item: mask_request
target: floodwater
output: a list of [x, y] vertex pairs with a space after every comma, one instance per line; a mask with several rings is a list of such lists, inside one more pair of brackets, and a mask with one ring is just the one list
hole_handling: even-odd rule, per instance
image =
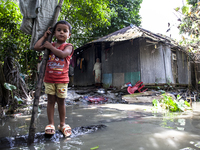
[[[93, 104], [79, 103], [66, 106], [66, 122], [73, 128], [81, 126], [97, 125], [102, 124], [107, 127], [92, 133], [80, 135], [69, 139], [63, 138], [57, 141], [34, 143], [29, 147], [25, 144], [22, 143], [21, 146], [4, 149], [16, 149], [54, 150], [64, 149], [77, 150], [88, 150], [92, 149], [103, 150], [194, 150], [200, 149], [200, 102], [193, 102], [193, 110], [188, 112], [163, 114], [159, 113], [153, 113], [153, 107], [149, 104], [142, 105], [130, 104]], [[24, 135], [28, 134], [30, 120], [30, 116], [18, 116], [1, 119], [0, 122], [0, 138], [5, 137], [12, 137], [18, 135]], [[47, 119], [46, 108], [44, 108], [38, 116], [37, 127], [37, 132], [42, 132], [47, 124], [48, 120]], [[57, 109], [56, 109], [54, 118], [56, 128], [59, 123], [59, 118]]]

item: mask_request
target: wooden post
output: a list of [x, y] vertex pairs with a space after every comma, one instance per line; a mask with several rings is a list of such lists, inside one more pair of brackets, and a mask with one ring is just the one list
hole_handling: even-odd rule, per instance
[[[34, 141], [35, 136], [36, 122], [38, 114], [38, 109], [39, 99], [41, 92], [43, 80], [46, 66], [49, 53], [49, 50], [47, 49], [45, 49], [43, 57], [42, 66], [41, 64], [39, 75], [38, 81], [35, 93], [34, 103], [33, 104], [32, 115], [29, 129], [28, 144], [29, 145], [31, 145]], [[62, 5], [64, 0], [60, 0], [58, 6], [56, 8], [53, 21], [53, 26], [57, 21], [57, 19], [59, 15], [61, 8]], [[52, 35], [48, 37], [48, 41], [51, 42], [52, 38]]]

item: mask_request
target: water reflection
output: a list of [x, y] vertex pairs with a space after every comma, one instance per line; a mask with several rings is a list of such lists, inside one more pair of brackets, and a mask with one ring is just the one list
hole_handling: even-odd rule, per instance
[[[105, 130], [101, 130], [94, 132], [91, 134], [79, 134], [79, 136], [73, 136], [69, 139], [62, 138], [62, 137], [47, 141], [41, 140], [29, 147], [22, 144], [11, 149], [48, 149], [52, 150], [59, 149], [86, 150], [99, 145], [99, 149], [108, 150], [119, 150], [123, 149], [128, 150], [138, 149], [149, 150], [162, 150], [192, 149], [199, 148], [200, 144], [200, 121], [198, 117], [200, 114], [199, 107], [195, 108], [192, 113], [180, 113], [158, 114], [154, 114], [146, 109], [141, 108], [141, 110], [137, 110], [140, 106], [136, 107], [133, 105], [124, 104], [124, 105], [100, 105], [80, 105], [66, 106], [67, 115], [66, 122], [74, 128], [81, 126], [104, 124], [107, 126]], [[0, 121], [0, 137], [6, 137], [19, 136], [28, 134], [28, 131], [30, 120], [28, 116], [23, 118], [18, 117], [14, 118], [5, 118]], [[44, 108], [38, 118], [37, 132], [40, 133], [44, 130], [47, 122], [46, 110]], [[55, 124], [59, 125], [58, 113], [56, 109], [55, 114]]]

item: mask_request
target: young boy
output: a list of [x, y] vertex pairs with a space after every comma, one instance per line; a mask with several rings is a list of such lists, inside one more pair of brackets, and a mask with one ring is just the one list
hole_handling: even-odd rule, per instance
[[60, 125], [58, 125], [58, 129], [62, 131], [63, 134], [67, 137], [71, 135], [71, 128], [69, 125], [65, 124], [65, 116], [66, 112], [65, 103], [65, 99], [67, 96], [67, 91], [69, 80], [68, 72], [69, 70], [70, 59], [72, 56], [74, 51], [73, 48], [72, 44], [66, 42], [67, 39], [70, 38], [71, 34], [71, 25], [66, 21], [58, 21], [55, 25], [53, 29], [53, 33], [57, 41], [53, 43], [47, 42], [49, 41], [44, 42], [47, 38], [47, 37], [50, 33], [51, 35], [50, 26], [43, 36], [36, 43], [34, 47], [35, 50], [40, 51], [45, 49], [46, 48], [50, 50], [49, 59], [47, 62], [45, 73], [44, 81], [45, 89], [45, 93], [48, 95], [47, 112], [49, 124], [46, 126], [45, 131], [46, 134], [55, 134], [54, 117], [54, 110], [55, 104], [57, 101], [60, 120]]

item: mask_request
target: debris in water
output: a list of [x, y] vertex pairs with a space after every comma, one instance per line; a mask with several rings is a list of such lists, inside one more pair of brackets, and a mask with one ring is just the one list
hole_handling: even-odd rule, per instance
[[108, 98], [101, 96], [85, 96], [82, 98], [89, 102], [94, 103], [104, 102], [108, 101]]

